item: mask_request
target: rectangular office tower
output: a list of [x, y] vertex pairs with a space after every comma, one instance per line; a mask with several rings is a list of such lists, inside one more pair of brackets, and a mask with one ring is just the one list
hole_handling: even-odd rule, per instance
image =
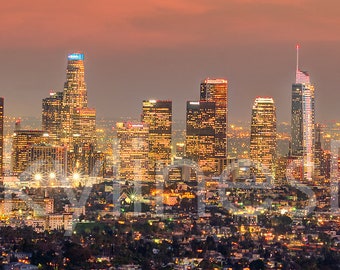
[[[296, 76], [296, 80], [292, 87], [292, 100], [291, 123], [291, 153], [293, 156], [300, 157], [303, 161], [303, 177], [307, 180], [312, 180], [314, 168], [314, 150], [315, 128], [315, 112], [314, 91], [314, 87], [310, 81], [310, 77], [308, 73], [299, 69], [297, 60]], [[298, 46], [297, 51], [298, 53]]]
[[276, 130], [276, 110], [274, 102], [272, 98], [263, 98], [259, 97], [255, 99], [255, 101], [252, 110], [251, 124], [250, 151], [250, 157], [253, 162], [256, 169], [255, 173], [257, 182], [264, 182], [267, 180], [266, 177], [274, 177], [276, 154], [277, 133]]
[[136, 181], [149, 181], [148, 165], [149, 143], [148, 145], [149, 130], [148, 125], [144, 123], [119, 122], [116, 126], [117, 127], [118, 149], [119, 156], [118, 173], [119, 179], [123, 180]]
[[228, 87], [227, 80], [223, 79], [206, 79], [201, 82], [200, 89], [200, 100], [203, 101], [215, 102], [215, 111], [216, 109], [215, 118], [215, 157], [220, 158], [227, 158], [227, 95]]
[[12, 149], [11, 164], [12, 172], [18, 175], [25, 171], [30, 165], [30, 151], [33, 146], [44, 144], [48, 143], [48, 135], [46, 132], [39, 130], [15, 130], [13, 136]]
[[149, 155], [148, 159], [149, 165], [149, 174], [151, 180], [155, 180], [157, 175], [162, 175], [162, 169], [166, 166], [171, 165], [171, 147], [172, 125], [172, 101], [156, 100], [143, 100], [142, 122], [148, 125], [149, 129], [149, 135], [148, 139], [149, 147]]
[[61, 125], [61, 116], [63, 96], [63, 92], [51, 92], [49, 97], [42, 100], [42, 129], [49, 133], [50, 137], [50, 143], [56, 145], [60, 144], [61, 130], [62, 130]]
[[0, 178], [3, 174], [3, 158], [4, 134], [4, 98], [0, 97]]
[[216, 107], [215, 102], [201, 101], [187, 101], [186, 118], [186, 158], [190, 159], [198, 163], [200, 170], [206, 175], [210, 175], [214, 174], [216, 170], [215, 157], [215, 119]]

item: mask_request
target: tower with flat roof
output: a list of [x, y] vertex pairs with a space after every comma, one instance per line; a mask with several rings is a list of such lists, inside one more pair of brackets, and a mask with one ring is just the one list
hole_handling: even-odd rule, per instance
[[141, 121], [148, 125], [149, 131], [148, 139], [149, 149], [149, 155], [148, 159], [150, 180], [156, 180], [156, 175], [161, 173], [162, 168], [171, 164], [171, 158], [172, 126], [172, 101], [162, 100], [144, 100], [143, 105]]
[[267, 97], [257, 97], [254, 102], [252, 110], [251, 123], [250, 146], [250, 159], [254, 162], [254, 166], [260, 168], [256, 172], [256, 178], [258, 182], [262, 182], [266, 181], [266, 176], [274, 176], [274, 170], [276, 158], [277, 133], [276, 128], [276, 110], [273, 98]]

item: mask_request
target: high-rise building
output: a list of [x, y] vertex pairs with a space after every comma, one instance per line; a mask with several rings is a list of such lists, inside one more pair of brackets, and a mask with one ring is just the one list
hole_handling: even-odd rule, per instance
[[68, 55], [68, 61], [67, 68], [66, 81], [64, 85], [64, 95], [63, 106], [69, 106], [73, 108], [82, 108], [87, 107], [87, 90], [85, 80], [84, 58], [84, 54], [80, 53], [73, 53]]
[[15, 130], [13, 135], [12, 148], [12, 153], [11, 162], [12, 172], [16, 174], [20, 174], [26, 170], [30, 164], [30, 155], [29, 153], [31, 148], [36, 145], [43, 144], [47, 143], [48, 139], [48, 135], [46, 132], [39, 130]]
[[88, 135], [94, 130], [95, 132], [95, 109], [91, 109], [87, 107], [87, 91], [84, 73], [84, 54], [78, 53], [68, 54], [68, 61], [66, 79], [64, 86], [61, 117], [62, 129], [61, 139], [62, 137], [62, 143], [68, 146], [70, 150], [74, 149], [76, 143], [86, 146], [95, 144], [95, 134]]
[[321, 175], [321, 167], [323, 163], [324, 153], [323, 149], [322, 148], [321, 140], [322, 128], [320, 124], [316, 124], [315, 127], [315, 139], [314, 158], [314, 175], [318, 177], [322, 176]]
[[252, 110], [251, 124], [250, 147], [250, 157], [254, 164], [255, 168], [259, 168], [256, 171], [256, 180], [259, 182], [264, 182], [266, 179], [266, 175], [270, 176], [274, 176], [274, 169], [276, 158], [277, 133], [276, 130], [276, 110], [274, 102], [272, 98], [265, 98], [259, 97], [255, 99], [255, 101]]
[[73, 137], [73, 141], [74, 145], [86, 146], [91, 145], [95, 145], [96, 137], [96, 111], [92, 108], [79, 108], [74, 111], [73, 120], [73, 126], [74, 130]]
[[84, 54], [80, 53], [73, 53], [68, 55], [68, 59], [66, 76], [66, 80], [63, 92], [50, 93], [50, 97], [43, 99], [42, 124], [43, 128], [50, 134], [50, 144], [66, 146], [68, 150], [68, 171], [80, 171], [85, 174], [89, 174], [92, 170], [91, 166], [96, 158], [93, 158], [98, 154], [95, 149], [96, 147], [96, 110], [88, 107], [87, 96], [87, 90], [85, 81]]
[[201, 82], [200, 89], [200, 100], [203, 101], [215, 102], [215, 111], [216, 109], [215, 118], [215, 157], [218, 158], [226, 159], [227, 155], [227, 105], [228, 85], [227, 80], [223, 79], [206, 79]]
[[38, 143], [40, 144], [35, 144], [29, 147], [28, 152], [28, 164], [35, 164], [35, 172], [38, 173], [45, 174], [51, 182], [51, 184], [56, 184], [56, 182], [60, 176], [64, 176], [66, 167], [67, 157], [66, 147], [59, 146], [42, 143]]
[[117, 128], [118, 148], [119, 158], [118, 173], [119, 179], [125, 180], [138, 181], [149, 181], [149, 168], [148, 164], [149, 152], [149, 145], [148, 141], [149, 135], [149, 128], [147, 124], [141, 123], [119, 122], [117, 124]]
[[199, 166], [203, 173], [207, 175], [211, 175], [215, 173], [216, 169], [215, 160], [215, 112], [216, 114], [215, 102], [203, 101], [187, 101], [186, 118], [186, 158], [190, 159], [198, 163]]
[[62, 127], [61, 126], [61, 116], [63, 96], [63, 92], [51, 92], [49, 97], [43, 99], [42, 104], [42, 129], [49, 133], [50, 137], [50, 142], [57, 145], [60, 144], [60, 139]]
[[172, 125], [172, 101], [152, 100], [143, 100], [142, 122], [148, 125], [149, 129], [149, 136], [148, 140], [149, 146], [149, 171], [150, 179], [152, 180], [156, 179], [156, 175], [161, 172], [162, 168], [171, 164], [171, 147]]
[[3, 174], [3, 150], [4, 142], [3, 144], [4, 138], [4, 98], [0, 97], [0, 178]]
[[292, 86], [292, 91], [291, 138], [291, 155], [303, 158], [303, 174], [305, 179], [310, 180], [312, 179], [314, 168], [314, 149], [315, 127], [315, 116], [314, 87], [310, 81], [310, 77], [308, 73], [299, 69], [298, 62], [298, 54], [299, 48], [297, 45], [297, 56], [296, 79], [295, 83]]
[[226, 79], [211, 79], [207, 78], [200, 83], [200, 101], [196, 102], [191, 101], [187, 102], [187, 112], [186, 157], [198, 162], [201, 170], [207, 175], [220, 175], [226, 166], [227, 158], [227, 94], [228, 84]]

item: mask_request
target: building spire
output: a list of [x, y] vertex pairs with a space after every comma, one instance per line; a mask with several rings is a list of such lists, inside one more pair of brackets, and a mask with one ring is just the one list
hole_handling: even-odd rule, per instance
[[298, 43], [296, 46], [296, 78], [295, 83], [310, 83], [310, 79], [309, 74], [305, 71], [301, 71], [299, 68], [299, 50], [300, 46]]
[[296, 46], [296, 72], [300, 71], [299, 70], [299, 47], [300, 47], [298, 43]]

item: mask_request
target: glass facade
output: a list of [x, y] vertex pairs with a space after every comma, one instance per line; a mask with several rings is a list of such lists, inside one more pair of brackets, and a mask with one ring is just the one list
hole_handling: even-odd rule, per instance
[[12, 172], [17, 175], [25, 171], [29, 165], [30, 159], [29, 151], [34, 145], [45, 144], [47, 143], [49, 138], [44, 131], [36, 130], [15, 130], [13, 136], [12, 149], [12, 153], [11, 162]]
[[200, 89], [200, 101], [206, 101], [215, 102], [215, 111], [216, 109], [215, 118], [215, 158], [226, 158], [227, 154], [227, 103], [228, 87], [227, 80], [223, 79], [206, 79], [201, 82]]
[[42, 125], [44, 130], [48, 131], [50, 136], [49, 143], [56, 145], [61, 145], [67, 147], [68, 153], [68, 170], [72, 172], [76, 170], [86, 174], [91, 174], [91, 164], [95, 163], [94, 158], [96, 155], [96, 110], [88, 107], [87, 93], [87, 89], [85, 81], [84, 54], [78, 53], [68, 54], [66, 76], [66, 80], [63, 92], [51, 93], [48, 98], [43, 99], [42, 104]]
[[263, 98], [260, 97], [256, 98], [252, 109], [251, 126], [250, 149], [250, 158], [254, 163], [255, 167], [259, 168], [256, 172], [256, 180], [259, 182], [264, 182], [266, 179], [266, 175], [274, 176], [274, 169], [276, 158], [277, 131], [276, 128], [276, 109], [272, 98]]
[[187, 101], [186, 118], [186, 158], [190, 159], [198, 163], [199, 167], [206, 175], [210, 175], [214, 174], [216, 170], [215, 165], [215, 122], [216, 106], [215, 102], [201, 101], [197, 102]]
[[148, 125], [144, 123], [119, 122], [116, 126], [117, 127], [118, 149], [119, 156], [118, 173], [119, 179], [125, 180], [136, 181], [145, 181], [149, 180], [149, 168], [148, 164], [149, 152], [149, 142], [148, 144], [149, 130]]
[[43, 130], [48, 132], [50, 136], [50, 143], [56, 145], [60, 144], [61, 128], [61, 113], [63, 96], [63, 92], [57, 92], [53, 93], [50, 93], [50, 97], [43, 99], [42, 104], [42, 128]]
[[308, 180], [312, 179], [314, 168], [314, 157], [315, 125], [315, 110], [314, 91], [314, 87], [310, 82], [309, 75], [305, 72], [297, 70], [296, 79], [296, 83], [292, 85], [292, 91], [291, 138], [291, 154], [294, 156], [303, 158], [303, 177]]
[[156, 175], [161, 172], [162, 168], [171, 164], [171, 148], [172, 126], [172, 101], [152, 100], [143, 100], [142, 122], [148, 125], [149, 129], [149, 135], [148, 139], [149, 147], [149, 156], [148, 160], [149, 164], [149, 175], [152, 180], [156, 179]]
[[76, 53], [68, 56], [68, 61], [66, 77], [66, 81], [64, 85], [63, 98], [62, 104], [61, 119], [62, 128], [61, 141], [63, 144], [68, 146], [71, 151], [73, 151], [75, 147], [87, 148], [91, 145], [95, 145], [96, 141], [95, 134], [89, 134], [90, 132], [95, 131], [95, 120], [96, 116], [95, 109], [91, 109], [86, 106], [88, 105], [87, 98], [87, 91], [84, 73], [84, 55]]

